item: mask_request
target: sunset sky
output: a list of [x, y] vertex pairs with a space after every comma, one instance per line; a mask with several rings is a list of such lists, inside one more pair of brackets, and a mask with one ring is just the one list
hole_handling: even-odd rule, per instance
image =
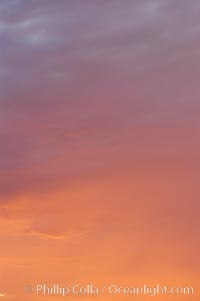
[[[72, 284], [76, 283], [101, 285], [115, 283], [126, 285], [158, 284], [192, 286], [200, 291], [199, 279], [200, 271], [200, 96], [200, 0], [0, 0], [0, 300], [27, 301], [65, 300], [60, 296], [48, 297], [24, 294], [24, 286], [28, 284]], [[69, 301], [84, 300], [123, 301], [125, 297], [104, 295], [98, 297], [88, 296], [80, 298], [70, 297]], [[159, 301], [197, 301], [199, 296], [158, 296]], [[131, 297], [127, 300], [150, 301], [152, 297]]]

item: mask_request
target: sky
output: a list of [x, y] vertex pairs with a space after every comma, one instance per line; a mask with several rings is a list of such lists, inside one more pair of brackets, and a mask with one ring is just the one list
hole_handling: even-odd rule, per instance
[[[198, 279], [200, 270], [200, 258], [199, 220], [200, 120], [199, 82], [200, 74], [200, 0], [55, 0], [1, 0], [0, 5], [0, 241], [0, 300], [50, 300], [44, 296], [27, 296], [24, 292], [24, 286], [44, 283], [55, 284], [93, 283], [99, 285], [117, 283], [125, 285], [160, 284], [186, 286], [192, 286], [200, 291]], [[194, 300], [197, 296], [170, 296], [173, 301]], [[114, 297], [107, 295], [97, 299], [106, 301], [123, 300], [122, 296]], [[148, 301], [151, 297], [141, 296], [137, 300]], [[92, 296], [84, 296], [82, 300], [93, 300]], [[158, 300], [163, 301], [171, 299], [162, 296]], [[81, 300], [74, 295], [72, 300]], [[53, 300], [64, 299], [57, 296]]]

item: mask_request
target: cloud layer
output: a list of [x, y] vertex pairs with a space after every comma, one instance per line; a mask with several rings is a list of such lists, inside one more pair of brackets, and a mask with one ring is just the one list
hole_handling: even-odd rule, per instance
[[[2, 291], [23, 301], [22, 289], [29, 276], [32, 281], [75, 280], [103, 282], [110, 279], [160, 282], [159, 279], [195, 285], [200, 265], [195, 252], [200, 245], [197, 239], [199, 226], [199, 156], [200, 152], [199, 133], [199, 85], [200, 71], [199, 48], [199, 33], [200, 2], [196, 0], [189, 1], [155, 0], [97, 1], [7, 0], [0, 3], [0, 224], [0, 233], [3, 244], [1, 251]], [[21, 275], [16, 281], [16, 273]], [[10, 288], [11, 281], [16, 284]]]

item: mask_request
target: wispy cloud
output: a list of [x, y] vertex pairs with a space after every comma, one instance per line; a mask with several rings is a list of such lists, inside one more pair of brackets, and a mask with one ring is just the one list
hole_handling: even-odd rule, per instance
[[33, 236], [40, 238], [40, 239], [49, 240], [47, 239], [54, 240], [65, 240], [70, 238], [70, 235], [56, 235], [45, 233], [39, 232], [32, 230], [30, 231], [25, 233], [21, 233], [21, 235], [27, 236], [32, 237], [30, 236], [35, 237]]

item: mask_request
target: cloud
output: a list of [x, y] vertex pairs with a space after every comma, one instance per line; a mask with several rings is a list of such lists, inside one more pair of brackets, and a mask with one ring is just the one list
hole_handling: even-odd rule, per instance
[[[199, 80], [200, 76], [199, 43], [199, 24], [200, 4], [198, 0], [187, 1], [157, 0], [97, 1], [9, 0], [0, 2], [0, 180], [1, 264], [5, 279], [13, 280], [13, 291], [19, 288], [27, 277], [38, 281], [38, 275], [48, 280], [58, 274], [64, 282], [67, 278], [77, 281], [77, 269], [81, 270], [80, 277], [94, 279], [106, 274], [112, 279], [121, 275], [132, 278], [132, 266], [136, 267], [139, 280], [146, 275], [151, 279], [153, 269], [160, 280], [163, 273], [168, 277], [173, 272], [174, 278], [183, 280], [180, 270], [188, 277], [197, 275], [197, 266], [194, 262], [199, 225], [198, 213], [199, 209], [199, 156], [200, 152], [199, 135]], [[18, 296], [16, 300], [24, 300]]]
[[[61, 228], [70, 226], [69, 231], [80, 231], [81, 225], [75, 226], [73, 219], [81, 218], [80, 212], [72, 208], [72, 217], [69, 222], [65, 222], [65, 215], [58, 210], [55, 220], [50, 213], [44, 219], [46, 224], [42, 222], [50, 198], [58, 199], [58, 203], [61, 207], [70, 202], [73, 188], [77, 185], [81, 191], [82, 185], [95, 185], [96, 181], [102, 182], [105, 177], [111, 182], [112, 175], [121, 178], [121, 174], [140, 179], [151, 177], [160, 178], [164, 181], [176, 176], [191, 184], [189, 175], [197, 175], [197, 165], [200, 146], [198, 142], [199, 108], [198, 94], [199, 88], [199, 2], [152, 1], [111, 1], [105, 2], [83, 1], [47, 1], [8, 1], [0, 6], [0, 37], [1, 41], [0, 60], [1, 94], [0, 109], [0, 202], [18, 204], [18, 199], [23, 198], [26, 210], [16, 213], [4, 225], [4, 233], [21, 233], [26, 230], [28, 234], [43, 239], [65, 239]], [[86, 229], [94, 225], [84, 207], [84, 203], [91, 205], [91, 199], [78, 195], [76, 205], [89, 219]], [[36, 204], [40, 203], [33, 213], [28, 215], [27, 220], [20, 217]], [[54, 220], [52, 227], [46, 223], [48, 219]], [[94, 205], [98, 205], [98, 198], [95, 194]], [[5, 217], [7, 213], [4, 209], [2, 213]], [[105, 219], [97, 215], [100, 221]], [[97, 191], [102, 189], [97, 184]], [[187, 171], [183, 173], [183, 165]], [[55, 206], [49, 210], [54, 212]], [[43, 215], [37, 215], [41, 210]]]
[[66, 239], [66, 236], [64, 235], [52, 235], [45, 233], [40, 233], [35, 231], [31, 231], [28, 233], [25, 234], [29, 236], [34, 236], [38, 237], [42, 239], [46, 239], [61, 240]]

